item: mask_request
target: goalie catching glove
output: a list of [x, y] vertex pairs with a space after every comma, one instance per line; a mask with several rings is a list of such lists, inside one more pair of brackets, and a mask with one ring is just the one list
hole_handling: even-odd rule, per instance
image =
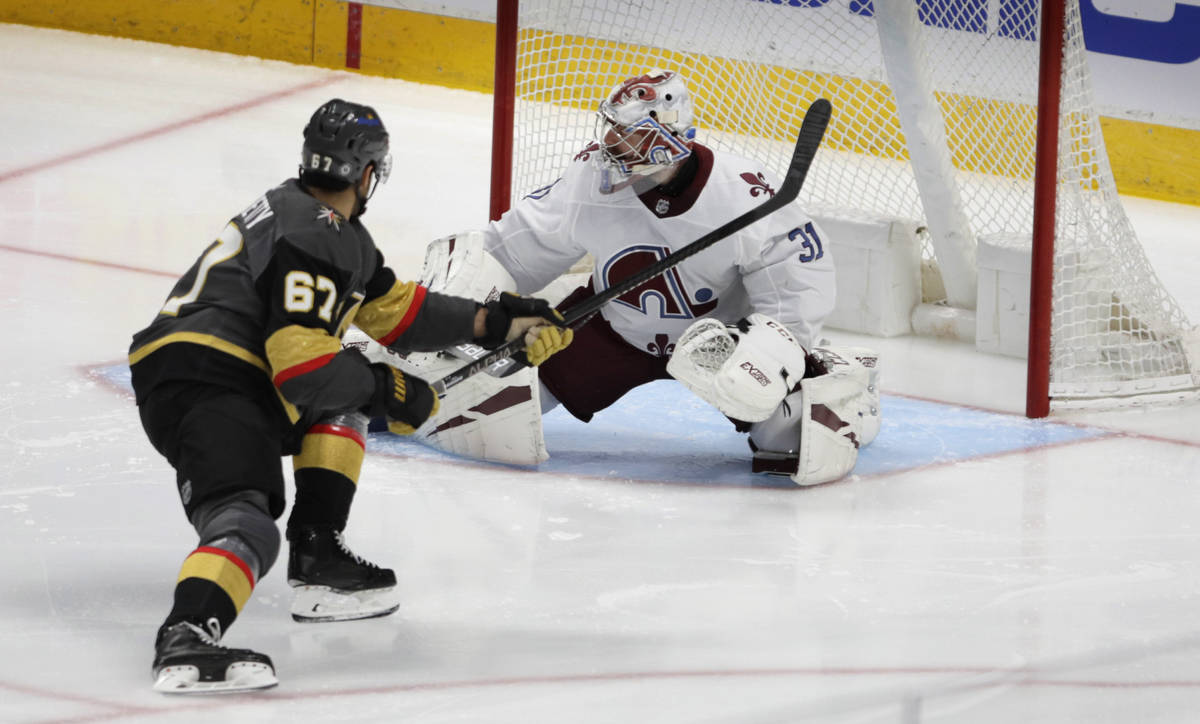
[[750, 423], [750, 443], [754, 454], [753, 471], [787, 475], [798, 485], [805, 486], [838, 480], [854, 468], [859, 447], [872, 441], [879, 430], [878, 354], [851, 347], [844, 356], [826, 348], [814, 348], [809, 355], [782, 323], [756, 312], [732, 326], [711, 318], [698, 320], [682, 334], [666, 370], [693, 392], [732, 419]]
[[681, 335], [666, 370], [687, 388], [731, 418], [747, 422], [759, 422], [771, 416], [787, 394], [798, 385], [806, 370], [806, 351], [783, 324], [763, 314], [754, 313], [732, 326], [713, 318], [703, 318], [692, 325]]
[[389, 431], [399, 435], [410, 435], [438, 410], [439, 399], [431, 386], [423, 380], [386, 364], [377, 363], [370, 366], [375, 379], [375, 393], [367, 413], [372, 417], [386, 416]]
[[[484, 321], [486, 334], [476, 340], [479, 345], [489, 349], [494, 349], [523, 335], [525, 343], [524, 351], [529, 365], [538, 366], [552, 355], [568, 346], [573, 338], [573, 330], [561, 326], [564, 320], [561, 314], [544, 299], [524, 297], [508, 292], [502, 292], [497, 299], [482, 305], [487, 311]], [[542, 324], [543, 319], [552, 324]]]

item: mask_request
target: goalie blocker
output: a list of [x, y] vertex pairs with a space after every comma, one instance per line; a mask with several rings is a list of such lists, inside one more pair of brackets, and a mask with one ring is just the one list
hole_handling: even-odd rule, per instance
[[730, 418], [750, 424], [750, 445], [754, 454], [753, 471], [787, 475], [798, 485], [805, 486], [834, 481], [848, 474], [856, 464], [858, 449], [873, 440], [879, 431], [878, 355], [863, 348], [830, 349], [817, 347], [809, 355], [784, 326], [766, 315], [755, 313], [731, 326], [710, 318], [697, 321], [681, 337], [666, 370], [682, 384]]

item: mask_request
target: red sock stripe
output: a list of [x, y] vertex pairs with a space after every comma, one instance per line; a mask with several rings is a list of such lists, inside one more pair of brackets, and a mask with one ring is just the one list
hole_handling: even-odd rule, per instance
[[356, 429], [346, 426], [334, 424], [319, 424], [313, 426], [308, 429], [307, 434], [324, 434], [340, 436], [351, 440], [359, 445], [360, 447], [365, 449], [365, 439]]
[[414, 291], [412, 300], [402, 320], [386, 335], [378, 340], [382, 345], [387, 346], [393, 342], [411, 325], [424, 301], [427, 290], [424, 286], [417, 285]]
[[200, 552], [222, 556], [231, 562], [239, 568], [245, 576], [251, 587], [255, 585], [254, 575], [248, 565], [237, 556], [231, 552], [223, 549], [206, 546], [199, 546], [195, 552]]

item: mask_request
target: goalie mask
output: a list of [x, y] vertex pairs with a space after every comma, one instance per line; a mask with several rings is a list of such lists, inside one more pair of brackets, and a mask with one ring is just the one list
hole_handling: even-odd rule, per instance
[[334, 98], [323, 105], [313, 114], [303, 132], [304, 141], [301, 154], [300, 177], [304, 183], [323, 188], [339, 189], [357, 185], [365, 168], [371, 166], [373, 182], [365, 197], [359, 196], [359, 214], [365, 212], [366, 203], [380, 183], [386, 182], [391, 170], [391, 156], [389, 150], [389, 136], [378, 114], [370, 107]]
[[672, 167], [686, 159], [691, 153], [695, 132], [692, 100], [683, 79], [671, 71], [656, 69], [626, 80], [615, 88], [599, 106], [596, 139], [601, 151], [600, 157], [602, 165], [624, 177], [649, 174]]

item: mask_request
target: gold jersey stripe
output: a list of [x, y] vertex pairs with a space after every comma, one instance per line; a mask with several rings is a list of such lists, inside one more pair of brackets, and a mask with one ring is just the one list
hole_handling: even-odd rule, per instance
[[[306, 366], [323, 357], [331, 358], [341, 350], [341, 342], [324, 330], [293, 324], [281, 328], [272, 334], [266, 341], [265, 347], [273, 378], [277, 385], [286, 380], [310, 370]], [[311, 368], [319, 368], [319, 363]]]
[[270, 369], [265, 361], [259, 356], [240, 346], [211, 334], [192, 332], [178, 332], [163, 336], [140, 347], [129, 354], [129, 364], [132, 366], [159, 349], [169, 344], [178, 343], [190, 343], [209, 347], [225, 353], [250, 364], [270, 375]]
[[427, 290], [414, 282], [404, 282], [396, 281], [387, 293], [363, 305], [358, 311], [354, 320], [355, 325], [372, 338], [379, 341], [386, 346], [400, 336], [411, 324], [422, 304]]

